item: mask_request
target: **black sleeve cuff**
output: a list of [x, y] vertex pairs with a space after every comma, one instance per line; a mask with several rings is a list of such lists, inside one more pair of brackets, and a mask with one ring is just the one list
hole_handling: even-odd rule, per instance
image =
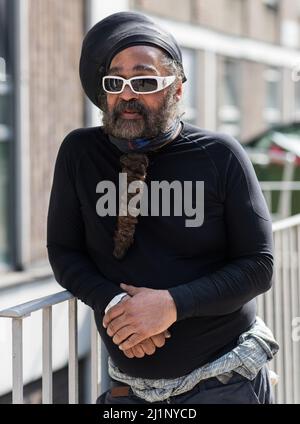
[[177, 321], [179, 321], [193, 316], [195, 309], [195, 299], [192, 290], [188, 286], [184, 285], [179, 286], [170, 288], [168, 290], [173, 298], [177, 309]]

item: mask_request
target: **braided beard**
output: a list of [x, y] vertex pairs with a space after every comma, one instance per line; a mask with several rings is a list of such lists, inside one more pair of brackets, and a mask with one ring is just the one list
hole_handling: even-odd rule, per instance
[[[117, 138], [130, 139], [155, 137], [167, 130], [170, 123], [178, 118], [179, 114], [178, 103], [175, 98], [176, 88], [175, 84], [170, 87], [158, 109], [154, 110], [149, 109], [137, 100], [125, 101], [121, 101], [112, 111], [108, 111], [107, 100], [105, 93], [99, 95], [99, 103], [103, 112], [103, 128], [104, 132]], [[135, 227], [139, 219], [129, 213], [124, 216], [119, 214], [117, 220], [117, 227], [114, 234], [114, 247], [113, 256], [118, 259], [122, 259], [134, 241]], [[122, 167], [122, 173], [127, 173], [127, 189], [129, 184], [133, 181], [145, 181], [146, 177], [146, 173], [149, 162], [148, 158], [146, 154], [133, 152], [122, 155], [120, 159]], [[142, 115], [142, 119], [136, 120], [128, 120], [122, 119], [120, 115], [125, 110], [137, 111]], [[127, 210], [127, 204], [122, 200], [125, 196], [121, 192], [121, 199], [120, 210]], [[128, 193], [127, 198], [128, 203], [137, 193]]]
[[[121, 196], [120, 212], [117, 221], [117, 227], [114, 236], [114, 247], [113, 256], [118, 259], [122, 259], [125, 255], [127, 251], [132, 244], [134, 240], [135, 227], [138, 221], [137, 217], [130, 214], [124, 216], [120, 215], [121, 210], [127, 211], [127, 202], [124, 201], [124, 192]], [[140, 181], [144, 182], [146, 178], [146, 173], [149, 162], [147, 155], [140, 153], [129, 153], [121, 156], [120, 161], [122, 165], [122, 173], [127, 173], [127, 184], [126, 191], [129, 184], [134, 181]], [[135, 193], [128, 193], [127, 198], [129, 203], [131, 198], [137, 194]], [[138, 189], [142, 196], [142, 190]], [[142, 183], [141, 187], [143, 187]]]

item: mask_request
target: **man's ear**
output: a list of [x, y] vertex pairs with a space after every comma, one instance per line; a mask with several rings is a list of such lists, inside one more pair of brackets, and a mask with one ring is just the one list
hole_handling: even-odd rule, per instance
[[183, 92], [183, 84], [181, 79], [177, 84], [177, 86], [175, 94], [175, 98], [177, 102], [182, 98]]

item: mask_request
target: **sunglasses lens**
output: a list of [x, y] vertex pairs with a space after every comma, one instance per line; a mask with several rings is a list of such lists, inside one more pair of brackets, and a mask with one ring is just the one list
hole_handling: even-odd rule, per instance
[[142, 93], [143, 92], [147, 93], [148, 92], [154, 91], [157, 89], [158, 85], [157, 81], [155, 79], [147, 78], [143, 78], [141, 79], [134, 79], [131, 81], [133, 89], [138, 92]]
[[107, 78], [104, 80], [104, 84], [105, 90], [109, 91], [110, 92], [118, 92], [122, 90], [123, 82], [122, 80], [116, 78], [110, 77], [112, 78]]

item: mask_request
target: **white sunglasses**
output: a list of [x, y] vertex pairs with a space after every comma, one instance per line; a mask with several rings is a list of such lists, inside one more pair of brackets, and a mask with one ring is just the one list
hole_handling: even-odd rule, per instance
[[167, 87], [173, 83], [176, 77], [174, 76], [139, 76], [128, 79], [118, 76], [103, 76], [102, 83], [104, 91], [111, 94], [119, 94], [123, 92], [125, 85], [129, 85], [132, 91], [137, 94], [149, 94], [157, 92]]

